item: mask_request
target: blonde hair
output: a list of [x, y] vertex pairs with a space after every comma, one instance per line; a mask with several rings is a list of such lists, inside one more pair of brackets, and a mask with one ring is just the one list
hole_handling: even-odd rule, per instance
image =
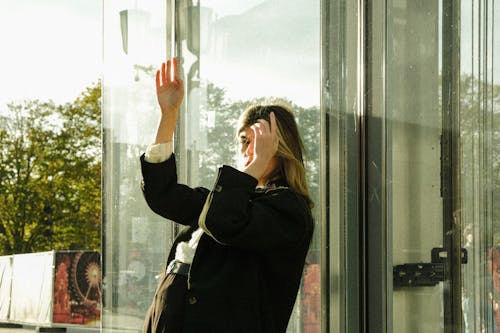
[[302, 195], [306, 200], [309, 206], [313, 208], [313, 201], [312, 201], [307, 188], [303, 155], [304, 148], [297, 126], [294, 115], [289, 107], [283, 104], [272, 104], [268, 105], [262, 104], [257, 104], [249, 107], [244, 111], [240, 117], [237, 130], [237, 134], [241, 133], [245, 128], [254, 124], [259, 119], [263, 119], [270, 122], [270, 113], [273, 112], [275, 116], [277, 125], [277, 133], [279, 140], [278, 150], [276, 154], [278, 158], [278, 166], [270, 176], [271, 181], [278, 178], [284, 178], [293, 191]]

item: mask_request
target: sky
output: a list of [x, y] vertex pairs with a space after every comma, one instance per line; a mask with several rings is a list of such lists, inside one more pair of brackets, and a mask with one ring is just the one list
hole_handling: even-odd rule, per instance
[[102, 33], [101, 0], [0, 0], [0, 115], [8, 102], [17, 102], [27, 99], [54, 100], [57, 104], [71, 101], [87, 87], [96, 82], [100, 78], [102, 65]]
[[[102, 71], [102, 0], [0, 0], [0, 115], [5, 109], [5, 103], [30, 99], [53, 100], [58, 103], [69, 102], [79, 95], [85, 88], [98, 80]], [[222, 16], [240, 14], [260, 4], [263, 0], [236, 1], [232, 0], [203, 0], [203, 6], [218, 8], [217, 15]], [[463, 70], [467, 69], [471, 57], [464, 54], [462, 58]], [[500, 68], [495, 62], [494, 77], [496, 83], [500, 75]], [[464, 10], [463, 21], [467, 23], [469, 13]], [[463, 36], [465, 45], [470, 38], [465, 32]], [[122, 4], [135, 2], [131, 0], [122, 0]], [[495, 25], [495, 32], [500, 29], [500, 25]], [[495, 59], [498, 53], [495, 47]]]

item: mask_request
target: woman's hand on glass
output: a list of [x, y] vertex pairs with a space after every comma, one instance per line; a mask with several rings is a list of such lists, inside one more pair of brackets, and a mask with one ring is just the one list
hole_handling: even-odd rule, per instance
[[177, 113], [182, 102], [184, 94], [184, 90], [183, 81], [179, 78], [178, 64], [178, 60], [176, 56], [161, 65], [161, 69], [156, 71], [156, 90], [158, 102], [160, 106], [162, 114], [172, 112]]
[[180, 79], [178, 71], [178, 62], [177, 58], [173, 58], [162, 64], [161, 69], [156, 71], [156, 90], [158, 102], [161, 110], [161, 117], [155, 141], [155, 144], [170, 142], [172, 141], [180, 107], [184, 94], [183, 81]]

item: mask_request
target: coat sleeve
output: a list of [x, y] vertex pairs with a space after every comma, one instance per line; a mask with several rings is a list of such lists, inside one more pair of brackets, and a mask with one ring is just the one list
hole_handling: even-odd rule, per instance
[[149, 207], [156, 213], [163, 217], [184, 225], [190, 225], [196, 222], [204, 204], [209, 191], [202, 187], [193, 188], [177, 182], [175, 155], [173, 155], [166, 161], [159, 163], [150, 163], [145, 160], [144, 153], [140, 158], [143, 179], [141, 185], [144, 196]]
[[303, 197], [288, 189], [276, 189], [256, 198], [254, 194], [257, 183], [256, 179], [229, 166], [223, 166], [219, 171], [219, 175], [213, 190], [209, 194], [198, 221], [200, 226], [208, 235], [221, 244], [240, 248], [265, 252], [288, 250], [295, 248], [305, 241], [309, 242], [312, 234], [313, 223], [310, 210]]

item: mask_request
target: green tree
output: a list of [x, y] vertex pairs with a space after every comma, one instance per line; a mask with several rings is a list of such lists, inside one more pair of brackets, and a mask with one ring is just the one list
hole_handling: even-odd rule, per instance
[[[500, 185], [500, 85], [488, 84], [470, 75], [462, 75], [460, 85], [460, 139], [462, 158], [461, 162], [462, 194], [464, 205], [463, 210], [468, 214], [462, 222], [466, 225], [475, 223], [477, 224], [488, 223], [488, 214], [471, 215], [474, 210], [488, 210], [492, 222], [494, 244], [500, 244]], [[481, 204], [488, 208], [479, 208]], [[488, 102], [484, 102], [485, 95]], [[483, 191], [477, 191], [479, 187]], [[491, 190], [491, 197], [488, 196]]]
[[9, 254], [42, 251], [52, 249], [100, 249], [100, 219], [101, 211], [100, 196], [101, 174], [101, 84], [99, 82], [84, 91], [74, 102], [63, 105], [57, 105], [53, 102], [29, 101], [8, 105], [7, 115], [3, 118], [0, 127], [0, 254]]

